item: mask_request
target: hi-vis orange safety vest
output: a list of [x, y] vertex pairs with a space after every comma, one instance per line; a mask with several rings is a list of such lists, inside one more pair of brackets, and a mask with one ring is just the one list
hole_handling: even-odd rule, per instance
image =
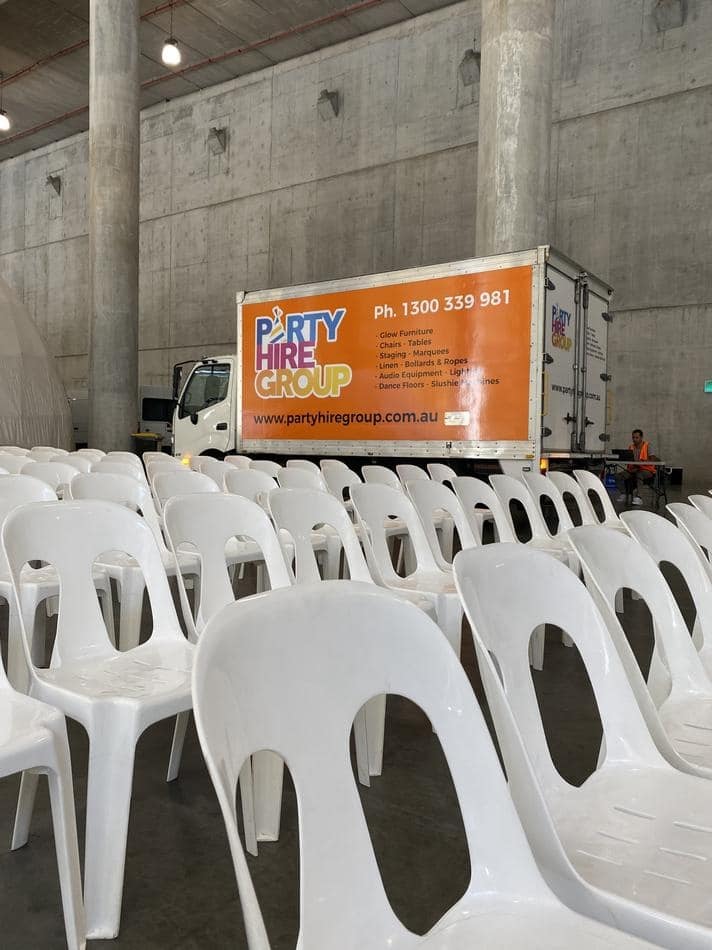
[[[626, 469], [630, 472], [641, 471], [655, 472], [655, 466], [640, 464], [636, 464], [632, 465], [628, 465]], [[648, 459], [649, 445], [646, 440], [641, 443], [640, 450], [639, 459], [641, 462]], [[632, 442], [629, 446], [629, 450], [636, 451]]]

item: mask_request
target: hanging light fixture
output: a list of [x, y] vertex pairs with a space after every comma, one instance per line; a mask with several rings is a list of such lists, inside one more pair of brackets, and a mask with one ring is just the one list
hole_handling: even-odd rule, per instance
[[181, 53], [178, 45], [173, 33], [173, 16], [174, 0], [171, 0], [170, 9], [170, 26], [169, 35], [164, 44], [162, 50], [162, 60], [165, 65], [170, 66], [176, 66], [180, 64], [181, 60]]
[[0, 132], [6, 132], [10, 130], [11, 126], [10, 119], [3, 107], [3, 86], [4, 74], [0, 72]]

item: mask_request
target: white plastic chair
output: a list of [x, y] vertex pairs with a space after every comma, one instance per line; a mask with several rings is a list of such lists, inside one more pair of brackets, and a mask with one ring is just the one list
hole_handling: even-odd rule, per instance
[[[459, 657], [460, 652], [462, 608], [456, 593], [451, 573], [440, 570], [433, 555], [422, 524], [410, 499], [400, 490], [382, 484], [372, 483], [353, 487], [352, 496], [359, 523], [362, 529], [362, 541], [371, 574], [378, 584], [389, 589], [416, 591], [431, 600], [435, 608], [438, 624]], [[386, 521], [393, 517], [399, 518], [407, 530], [415, 561], [415, 569], [404, 578], [394, 570], [388, 546]]]
[[61, 497], [73, 478], [79, 474], [79, 470], [71, 465], [66, 463], [48, 460], [43, 462], [35, 461], [29, 461], [22, 469], [21, 474], [27, 475], [45, 482]]
[[121, 451], [111, 451], [106, 454], [106, 458], [114, 462], [132, 465], [143, 474], [144, 467], [140, 457], [133, 452]]
[[[340, 575], [341, 556], [342, 548], [340, 537], [338, 532], [326, 525], [317, 527], [312, 537], [313, 550], [321, 552], [323, 561], [324, 579], [338, 579]], [[313, 467], [301, 466], [283, 467], [277, 477], [280, 487], [287, 489], [300, 489], [328, 493], [328, 489], [321, 470], [312, 463], [308, 463]]]
[[[57, 709], [14, 691], [7, 680], [3, 666], [0, 661], [0, 778], [33, 769], [38, 778], [41, 773], [47, 775], [66, 936], [68, 950], [83, 950], [86, 946], [86, 922], [82, 900], [81, 879], [70, 754], [64, 717]], [[34, 945], [29, 926], [26, 946]], [[13, 842], [13, 849], [22, 846], [26, 841]], [[8, 876], [12, 873], [8, 864], [5, 871]], [[19, 629], [15, 635], [22, 637]]]
[[[349, 513], [353, 513], [353, 506], [350, 496], [350, 490], [353, 485], [363, 483], [358, 474], [345, 465], [329, 465], [323, 465], [321, 472], [329, 492], [339, 499], [346, 508]], [[344, 492], [349, 489], [349, 497], [345, 497]]]
[[250, 460], [250, 468], [267, 474], [274, 478], [276, 478], [282, 467], [279, 463], [268, 460]]
[[28, 464], [28, 460], [26, 456], [22, 455], [13, 454], [5, 452], [6, 453], [0, 453], [0, 467], [2, 467], [7, 474], [19, 474], [24, 466]]
[[495, 538], [501, 541], [516, 542], [516, 537], [511, 526], [510, 520], [505, 513], [503, 506], [493, 489], [488, 483], [472, 476], [459, 476], [454, 478], [452, 484], [456, 495], [459, 500], [473, 532], [481, 543], [483, 539], [483, 524], [491, 518], [494, 523]]
[[[560, 471], [549, 471], [548, 476], [549, 481], [555, 485], [565, 503], [567, 494], [572, 498], [576, 506], [583, 525], [596, 525], [601, 524], [595, 513], [589, 497], [575, 478], [567, 473]], [[620, 530], [625, 530], [624, 526], [620, 524]]]
[[[200, 604], [194, 620], [184, 585], [179, 582], [179, 591], [185, 622], [192, 640], [197, 641], [208, 621], [236, 599], [225, 553], [228, 546], [238, 537], [247, 537], [258, 547], [265, 566], [271, 589], [292, 585], [293, 577], [270, 519], [260, 506], [244, 497], [220, 493], [206, 496], [188, 495], [170, 498], [166, 503], [165, 514], [166, 531], [174, 554], [187, 545], [196, 552], [201, 564]], [[249, 852], [257, 854], [257, 840], [275, 841], [279, 836], [283, 768], [281, 760], [267, 751], [253, 758], [252, 769], [245, 774], [242, 784], [246, 842]], [[184, 713], [177, 718], [168, 777], [177, 776], [190, 713]]]
[[21, 456], [25, 457], [29, 455], [30, 449], [20, 447], [12, 445], [2, 445], [0, 448], [0, 452], [5, 453]]
[[319, 466], [323, 473], [326, 469], [333, 468], [331, 469], [338, 468], [347, 469], [351, 470], [347, 463], [346, 463], [340, 459], [331, 458], [327, 459], [320, 459]]
[[187, 469], [159, 471], [153, 478], [153, 494], [157, 504], [157, 508], [162, 512], [163, 507], [168, 498], [178, 495], [197, 493], [212, 493], [221, 491], [214, 480], [207, 475]]
[[499, 465], [502, 473], [518, 480], [521, 480], [524, 474], [533, 471], [531, 460], [511, 459], [499, 459]]
[[666, 504], [666, 508], [675, 519], [679, 527], [684, 531], [700, 552], [703, 557], [709, 562], [712, 552], [712, 519], [694, 506], [679, 502]]
[[[18, 508], [7, 517], [1, 534], [17, 597], [21, 595], [23, 567], [31, 560], [44, 560], [54, 565], [60, 580], [59, 610], [53, 659], [49, 669], [38, 669], [32, 661], [28, 631], [22, 619], [26, 660], [30, 668], [30, 695], [51, 704], [84, 725], [89, 737], [89, 759], [84, 874], [88, 938], [116, 937], [119, 928], [127, 833], [136, 741], [149, 725], [191, 708], [190, 675], [194, 648], [181, 632], [158, 548], [146, 521], [124, 507], [101, 501], [66, 501], [61, 504], [45, 503]], [[103, 553], [119, 550], [134, 558], [143, 570], [152, 610], [153, 626], [151, 638], [129, 652], [118, 652], [110, 641], [98, 607], [91, 577], [91, 566]], [[27, 841], [38, 776], [26, 771], [22, 780], [14, 838], [15, 845]]]
[[418, 480], [430, 480], [430, 476], [426, 470], [419, 466], [414, 464], [396, 464], [396, 472], [404, 491], [409, 481]]
[[308, 459], [288, 459], [286, 463], [286, 468], [300, 469], [308, 471], [321, 476], [321, 470], [319, 465]]
[[213, 479], [220, 490], [224, 491], [224, 483], [227, 472], [232, 468], [221, 460], [208, 456], [193, 457], [193, 469]]
[[277, 475], [277, 480], [280, 487], [285, 488], [305, 489], [310, 490], [328, 492], [327, 485], [322, 473], [318, 467], [308, 468], [301, 466], [283, 467]]
[[244, 455], [229, 455], [225, 457], [225, 462], [230, 465], [239, 469], [245, 470], [250, 468], [251, 458]]
[[44, 463], [49, 462], [56, 458], [58, 454], [58, 450], [51, 448], [37, 448], [31, 450], [26, 457], [27, 461], [41, 462]]
[[[556, 950], [640, 947], [637, 941], [571, 913], [547, 888], [533, 859], [512, 804], [490, 738], [465, 673], [426, 617], [377, 588], [344, 582], [290, 588], [225, 609], [208, 626], [198, 646], [194, 676], [195, 712], [200, 741], [225, 821], [250, 950], [269, 950], [269, 941], [238, 833], [235, 789], [242, 765], [256, 749], [273, 748], [289, 762], [299, 804], [300, 881], [300, 928], [297, 946], [314, 950], [461, 950], [539, 947]], [[393, 691], [421, 706], [440, 739], [458, 797], [471, 858], [471, 878], [465, 893], [426, 936], [415, 935], [398, 920], [387, 899], [351, 770], [348, 748], [350, 727], [365, 696]]]
[[90, 458], [85, 455], [81, 455], [77, 453], [70, 453], [66, 455], [56, 456], [52, 461], [58, 462], [69, 465], [75, 468], [81, 473], [87, 474], [91, 471], [94, 463]]
[[141, 460], [145, 469], [148, 463], [165, 460], [172, 461], [180, 465], [180, 460], [167, 453], [159, 451], [146, 451], [141, 455]]
[[132, 463], [122, 460], [115, 460], [107, 456], [93, 465], [92, 472], [99, 472], [123, 475], [130, 477], [143, 484], [147, 484], [145, 475], [142, 468], [140, 469]]
[[427, 463], [427, 470], [431, 479], [444, 484], [449, 483], [452, 487], [453, 479], [457, 477], [456, 471], [449, 465], [442, 463]]
[[156, 475], [163, 472], [170, 471], [177, 471], [190, 470], [189, 466], [184, 464], [177, 458], [166, 456], [162, 459], [148, 460], [145, 466], [146, 478], [151, 486]]
[[[313, 584], [321, 579], [312, 539], [314, 525], [325, 524], [338, 533], [350, 579], [364, 583], [376, 584], [371, 574], [354, 525], [344, 507], [332, 496], [319, 491], [280, 488], [270, 494], [270, 507], [275, 524], [281, 530], [280, 539], [284, 545], [283, 535], [287, 533], [294, 552], [297, 584]], [[364, 708], [363, 716], [356, 728], [356, 746], [359, 781], [369, 786], [371, 775], [380, 775], [382, 771], [386, 703], [385, 696], [370, 699]], [[393, 596], [413, 603], [435, 620], [436, 613], [433, 601], [415, 591], [390, 589]], [[290, 551], [285, 548], [285, 556], [290, 557]]]
[[601, 523], [616, 530], [625, 530], [610, 498], [609, 494], [601, 480], [593, 473], [587, 470], [575, 470], [573, 474], [580, 485], [595, 513], [595, 508], [591, 502], [592, 496], [596, 496], [599, 500], [604, 517]]
[[267, 495], [278, 487], [275, 479], [267, 473], [254, 469], [237, 469], [229, 471], [226, 476], [225, 481], [226, 491], [260, 503], [262, 497]]
[[442, 483], [436, 482], [429, 479], [408, 480], [406, 492], [412, 501], [419, 516], [435, 560], [441, 570], [451, 573], [452, 563], [445, 558], [437, 534], [437, 525], [442, 522], [443, 513], [449, 518], [458, 534], [461, 548], [471, 547], [481, 543], [480, 539], [475, 535], [456, 495]]
[[[128, 475], [101, 471], [75, 477], [70, 487], [70, 497], [79, 500], [93, 499], [116, 503], [138, 512], [143, 516], [153, 535], [160, 552], [164, 570], [168, 576], [185, 575], [194, 577], [200, 574], [199, 558], [188, 552], [180, 552], [177, 558], [166, 546], [161, 530], [159, 519], [150, 492], [144, 483]], [[139, 644], [145, 584], [143, 572], [136, 561], [121, 551], [104, 554], [98, 564], [116, 582], [119, 590], [120, 609], [118, 646], [123, 650], [132, 649]]]
[[102, 450], [94, 448], [82, 448], [77, 450], [77, 454], [84, 455], [88, 457], [94, 461], [98, 461], [105, 456], [106, 453]]
[[61, 448], [49, 446], [35, 446], [31, 449], [31, 453], [35, 452], [39, 453], [43, 453], [50, 452], [56, 455], [62, 455], [69, 454], [68, 450]]
[[512, 501], [518, 501], [523, 508], [527, 518], [532, 537], [527, 543], [531, 547], [544, 551], [566, 564], [574, 571], [578, 570], [577, 559], [564, 539], [552, 537], [545, 523], [539, 507], [535, 501], [523, 479], [517, 479], [509, 475], [492, 475], [489, 480], [500, 501], [513, 536], [517, 537], [510, 506]]
[[[455, 576], [475, 640], [478, 663], [514, 800], [538, 863], [549, 884], [570, 907], [666, 947], [692, 949], [712, 947], [712, 907], [710, 902], [708, 865], [712, 855], [712, 798], [708, 781], [673, 769], [656, 748], [607, 628], [586, 588], [561, 562], [522, 545], [490, 545], [458, 553], [454, 563]], [[603, 728], [604, 745], [598, 767], [579, 788], [563, 780], [552, 761], [528, 667], [528, 648], [532, 630], [549, 622], [567, 631], [578, 647], [594, 693]], [[572, 532], [600, 532], [598, 528], [585, 527]]]
[[368, 464], [361, 467], [361, 474], [364, 482], [368, 484], [374, 483], [388, 486], [397, 490], [402, 490], [403, 486], [397, 474], [393, 471], [385, 466], [374, 464]]
[[[712, 778], [712, 686], [675, 600], [656, 563], [663, 547], [667, 553], [662, 559], [675, 565], [704, 600], [712, 591], [712, 584], [690, 543], [671, 522], [647, 512], [630, 512], [644, 517], [625, 520], [637, 538], [592, 527], [575, 529], [571, 537], [581, 559], [587, 586], [599, 609], [625, 668], [636, 698], [660, 752], [674, 767]], [[633, 588], [645, 601], [651, 613], [654, 636], [654, 649], [647, 681], [648, 696], [634, 656], [615, 614], [614, 598], [621, 587]], [[657, 712], [650, 708], [650, 699]]]
[[708, 495], [698, 494], [689, 495], [688, 497], [689, 502], [709, 518], [712, 518], [712, 498]]
[[[568, 540], [567, 534], [574, 526], [562, 496], [554, 482], [538, 472], [524, 472], [521, 478], [533, 498], [546, 532], [553, 541], [561, 546], [567, 554], [570, 568], [578, 572], [578, 564], [576, 556]], [[554, 508], [557, 520], [556, 530], [552, 530], [545, 520], [542, 508], [542, 503], [545, 499], [549, 501]]]

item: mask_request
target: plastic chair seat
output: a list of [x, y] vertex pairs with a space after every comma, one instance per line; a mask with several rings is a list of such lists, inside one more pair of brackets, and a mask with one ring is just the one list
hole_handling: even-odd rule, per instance
[[[37, 671], [37, 676], [42, 682], [43, 699], [52, 703], [54, 690], [62, 693], [62, 706], [72, 718], [83, 719], [84, 699], [113, 701], [120, 699], [124, 705], [139, 701], [143, 707], [152, 702], [165, 708], [164, 716], [190, 708], [190, 680], [194, 647], [191, 643], [152, 644], [150, 640], [128, 652], [118, 653], [111, 656], [69, 663], [60, 667]], [[71, 693], [77, 698], [71, 709]]]
[[712, 778], [712, 690], [709, 695], [682, 700], [676, 700], [672, 696], [659, 710], [659, 715], [664, 728], [673, 747], [683, 759], [710, 770], [710, 778]]
[[549, 800], [553, 819], [566, 853], [579, 874], [590, 884], [623, 897], [707, 927], [712, 926], [712, 892], [709, 886], [709, 866], [712, 859], [712, 797], [705, 781], [668, 769], [652, 770], [648, 768], [614, 767], [593, 774], [573, 796], [563, 795], [560, 802], [553, 798]]
[[56, 728], [63, 723], [64, 717], [53, 707], [22, 694], [4, 689], [0, 695], [0, 775], [6, 776], [38, 764], [37, 748], [48, 740], [48, 727]]
[[391, 584], [391, 589], [418, 592], [422, 594], [451, 594], [457, 592], [453, 576], [444, 572], [437, 573], [426, 571], [417, 571]]

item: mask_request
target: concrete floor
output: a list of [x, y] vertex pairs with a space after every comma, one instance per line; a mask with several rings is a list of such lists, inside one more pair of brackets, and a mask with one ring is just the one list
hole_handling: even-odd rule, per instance
[[[164, 722], [147, 731], [138, 746], [126, 866], [121, 932], [115, 948], [185, 948], [191, 950], [246, 947], [235, 883], [221, 816], [193, 728], [189, 731], [180, 778], [170, 785], [164, 782], [173, 724]], [[439, 745], [422, 713], [406, 701], [393, 696], [389, 700], [383, 775], [360, 795], [389, 898], [402, 921], [415, 932], [425, 932], [465, 890], [469, 865], [458, 806]], [[0, 780], [0, 946], [9, 950], [43, 948], [60, 950], [65, 944], [47, 793], [43, 782], [29, 845], [14, 854], [5, 850], [11, 830], [19, 778]], [[576, 650], [564, 647], [553, 630], [547, 638], [544, 672], [533, 674], [553, 758], [565, 779], [579, 785], [595, 766], [602, 731], [590, 685]], [[285, 791], [280, 842], [261, 846], [259, 858], [248, 860], [274, 950], [292, 950], [298, 930], [298, 843], [294, 792], [288, 780]], [[653, 638], [645, 603], [625, 598], [624, 625], [643, 669], [647, 671]], [[82, 849], [87, 763], [87, 740], [81, 728], [69, 723], [81, 844]], [[481, 704], [486, 708], [468, 631], [463, 638], [463, 662]], [[670, 500], [682, 499], [693, 490], [671, 491]], [[0, 630], [6, 631], [6, 609], [0, 610]], [[690, 616], [683, 593], [679, 595], [684, 611]]]

